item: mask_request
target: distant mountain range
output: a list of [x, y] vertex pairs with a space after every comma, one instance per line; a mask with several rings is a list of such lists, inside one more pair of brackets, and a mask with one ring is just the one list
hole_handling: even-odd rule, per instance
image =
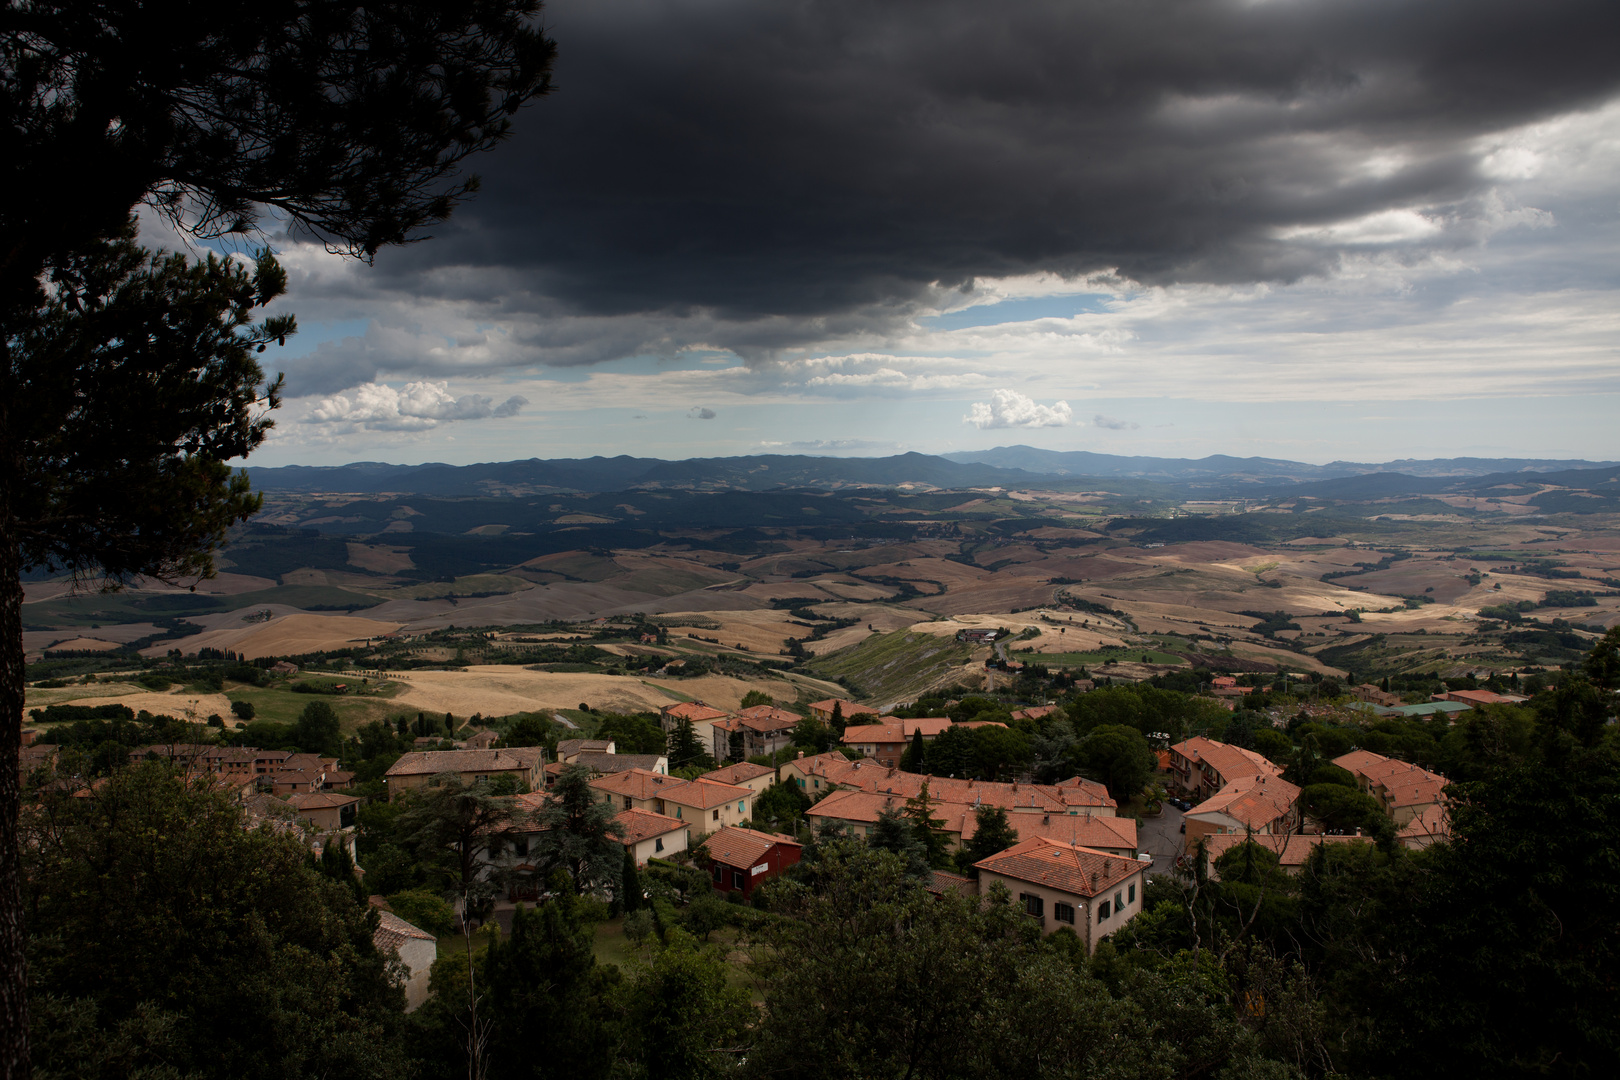
[[1567, 460], [1465, 458], [1391, 461], [1379, 464], [1336, 462], [1321, 466], [1276, 459], [1216, 455], [1199, 459], [1134, 457], [1011, 446], [979, 452], [932, 455], [913, 453], [877, 458], [764, 455], [676, 460], [628, 457], [512, 461], [459, 466], [437, 463], [414, 465], [362, 462], [339, 466], [252, 467], [247, 470], [255, 487], [263, 491], [494, 497], [567, 492], [606, 492], [630, 490], [761, 491], [790, 488], [837, 490], [870, 487], [936, 489], [1039, 486], [1072, 489], [1104, 485], [1116, 490], [1175, 485], [1211, 493], [1268, 494], [1306, 484], [1333, 490], [1388, 494], [1441, 490], [1458, 481], [1481, 477], [1513, 478], [1527, 473], [1550, 474], [1613, 467], [1620, 463]]
[[975, 452], [963, 452], [941, 455], [956, 463], [976, 463], [1046, 475], [1085, 477], [1120, 477], [1182, 483], [1204, 480], [1248, 481], [1257, 483], [1296, 482], [1383, 473], [1394, 473], [1415, 477], [1460, 478], [1519, 472], [1547, 472], [1601, 468], [1617, 463], [1579, 460], [1458, 458], [1448, 459], [1403, 459], [1378, 464], [1337, 461], [1321, 466], [1279, 459], [1214, 455], [1199, 459], [1107, 455], [1084, 451], [1053, 451], [1019, 445]]

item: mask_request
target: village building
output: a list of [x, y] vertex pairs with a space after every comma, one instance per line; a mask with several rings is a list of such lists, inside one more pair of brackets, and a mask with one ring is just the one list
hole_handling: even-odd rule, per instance
[[715, 708], [700, 701], [693, 701], [664, 706], [660, 710], [660, 723], [667, 736], [672, 737], [681, 721], [689, 721], [698, 746], [708, 748], [714, 745], [714, 722], [728, 718], [731, 714], [724, 710]]
[[675, 854], [689, 849], [692, 828], [686, 823], [662, 814], [642, 809], [627, 809], [619, 812], [614, 819], [623, 829], [622, 843], [630, 851], [638, 866], [645, 866], [649, 858], [668, 858]]
[[699, 833], [709, 833], [750, 820], [755, 794], [750, 788], [711, 781], [700, 778], [689, 782], [664, 796], [665, 812], [691, 826]]
[[644, 769], [636, 768], [599, 777], [590, 781], [590, 786], [602, 802], [620, 809], [639, 809], [661, 814], [665, 813], [664, 797], [666, 793], [685, 785], [688, 781]]
[[770, 705], [749, 707], [712, 723], [713, 755], [716, 761], [739, 761], [754, 757], [774, 754], [792, 744], [793, 732], [800, 719], [797, 715]]
[[863, 716], [880, 716], [879, 710], [843, 699], [826, 699], [808, 704], [808, 708], [812, 717], [824, 723], [831, 723], [835, 709], [846, 725]]
[[1372, 838], [1357, 835], [1295, 834], [1255, 834], [1251, 836], [1227, 833], [1208, 836], [1205, 841], [1205, 856], [1211, 880], [1220, 880], [1214, 864], [1221, 856], [1251, 840], [1277, 857], [1281, 869], [1289, 873], [1298, 873], [1314, 851], [1325, 844], [1358, 843], [1372, 843]]
[[920, 732], [925, 743], [933, 740], [952, 726], [951, 719], [944, 717], [902, 719], [889, 722], [846, 727], [842, 741], [845, 745], [864, 754], [884, 767], [897, 767], [903, 754], [915, 734]]
[[522, 790], [536, 790], [543, 786], [543, 769], [546, 753], [542, 746], [493, 750], [460, 750], [413, 752], [403, 755], [386, 773], [384, 779], [390, 802], [403, 792], [427, 786], [439, 775], [455, 774], [468, 784], [510, 775]]
[[1025, 914], [1036, 922], [1044, 935], [1066, 928], [1077, 934], [1089, 953], [1094, 953], [1101, 939], [1121, 928], [1142, 910], [1145, 865], [1137, 860], [1085, 848], [1038, 836], [974, 864], [979, 871], [979, 887], [981, 894], [998, 882], [1008, 889]]
[[757, 887], [799, 862], [802, 855], [802, 844], [787, 837], [739, 827], [725, 827], [709, 837], [705, 845], [713, 887], [722, 892], [739, 892], [749, 899]]
[[417, 927], [382, 907], [380, 897], [372, 897], [372, 903], [380, 908], [378, 925], [373, 934], [373, 942], [379, 953], [397, 955], [406, 970], [405, 986], [406, 1012], [412, 1011], [421, 1005], [429, 995], [429, 972], [437, 956], [437, 940], [435, 936]]
[[736, 786], [747, 787], [757, 795], [761, 794], [775, 782], [775, 771], [768, 767], [748, 762], [740, 762], [703, 774], [702, 779]]
[[1301, 823], [1299, 803], [1301, 789], [1277, 776], [1260, 774], [1237, 777], [1183, 816], [1187, 851], [1193, 851], [1199, 839], [1220, 834], [1238, 834], [1285, 835], [1297, 832]]
[[1233, 780], [1243, 777], [1266, 775], [1280, 777], [1282, 770], [1263, 756], [1253, 751], [1198, 736], [1170, 746], [1170, 771], [1181, 789], [1196, 800], [1207, 799]]
[[1443, 792], [1448, 783], [1446, 778], [1415, 765], [1359, 749], [1333, 759], [1333, 764], [1351, 773], [1361, 791], [1372, 796], [1398, 826], [1404, 826], [1428, 809], [1443, 805], [1445, 798]]
[[300, 818], [323, 832], [335, 832], [354, 825], [357, 807], [363, 800], [356, 797], [324, 792], [301, 792], [290, 794], [285, 801], [296, 810]]

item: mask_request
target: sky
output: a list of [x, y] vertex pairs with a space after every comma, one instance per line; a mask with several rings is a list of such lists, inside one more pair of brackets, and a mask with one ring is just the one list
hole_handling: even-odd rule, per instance
[[1255, 455], [1316, 462], [1466, 456], [1620, 459], [1614, 422], [1620, 387], [1620, 4], [1569, 0], [1007, 0], [550, 0], [543, 19], [559, 48], [553, 91], [517, 116], [512, 139], [474, 163], [483, 189], [430, 239], [358, 263], [293, 236], [274, 236], [301, 331], [261, 359], [287, 376], [277, 429], [252, 463], [467, 462], [545, 457], [946, 452], [1012, 445], [1156, 456]]

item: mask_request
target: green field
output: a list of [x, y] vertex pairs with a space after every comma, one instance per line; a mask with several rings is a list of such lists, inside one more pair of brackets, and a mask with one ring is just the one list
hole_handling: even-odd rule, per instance
[[[405, 711], [388, 700], [401, 689], [399, 684], [384, 683], [378, 693], [350, 694], [313, 694], [292, 692], [285, 683], [266, 688], [229, 683], [225, 695], [232, 701], [250, 701], [255, 709], [255, 718], [280, 722], [295, 722], [311, 701], [321, 701], [330, 705], [339, 717], [345, 732], [350, 732], [374, 720], [389, 718]], [[313, 683], [329, 683], [344, 682], [352, 686], [359, 682], [356, 678], [331, 678], [312, 677], [301, 680]]]
[[949, 637], [902, 630], [884, 634], [876, 634], [857, 644], [814, 660], [807, 669], [819, 677], [835, 680], [845, 677], [854, 683], [865, 697], [883, 702], [906, 700], [931, 686], [967, 661], [976, 647]]

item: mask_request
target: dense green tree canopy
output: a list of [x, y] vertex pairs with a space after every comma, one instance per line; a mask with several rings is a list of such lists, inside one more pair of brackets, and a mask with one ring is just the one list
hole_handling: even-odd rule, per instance
[[[110, 1066], [85, 1066], [103, 1040], [128, 1040], [151, 1051], [132, 1049], [120, 1068], [171, 1066], [178, 1076], [292, 1078], [323, 1074], [393, 1077], [404, 1067], [398, 1033], [402, 997], [370, 941], [375, 917], [357, 903], [350, 888], [316, 871], [300, 838], [266, 829], [244, 829], [241, 812], [226, 797], [175, 777], [166, 765], [153, 762], [115, 774], [91, 798], [55, 797], [29, 812], [26, 871], [31, 987], [43, 1049], [39, 1066], [46, 1075], [128, 1075]], [[45, 1029], [68, 1014], [83, 1040], [64, 1043]]]

